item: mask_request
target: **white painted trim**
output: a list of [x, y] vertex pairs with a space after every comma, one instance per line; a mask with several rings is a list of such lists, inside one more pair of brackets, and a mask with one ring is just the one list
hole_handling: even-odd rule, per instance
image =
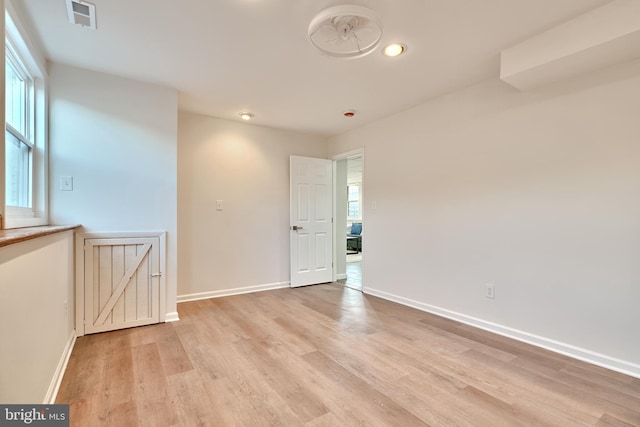
[[166, 253], [168, 249], [166, 243], [167, 232], [161, 231], [159, 237], [159, 267], [160, 271], [159, 284], [159, 320], [162, 324], [166, 319], [166, 311], [167, 307], [166, 302], [167, 286], [167, 282], [166, 278], [167, 274], [167, 258]]
[[333, 268], [332, 275], [332, 281], [337, 282], [335, 281], [340, 280], [337, 273], [337, 265], [338, 261], [337, 252], [337, 247], [338, 237], [336, 224], [337, 222], [337, 194], [336, 190], [337, 184], [337, 171], [336, 160], [332, 160], [332, 236], [333, 240], [332, 249], [332, 264]]
[[363, 293], [378, 297], [426, 312], [450, 319], [500, 335], [536, 346], [579, 360], [640, 379], [640, 365], [615, 358], [583, 348], [526, 332], [456, 312], [403, 297], [383, 291], [370, 288], [363, 288]]
[[338, 160], [345, 159], [351, 157], [355, 157], [364, 156], [364, 147], [360, 147], [362, 148], [355, 149], [347, 152], [336, 154], [330, 157], [331, 160]]
[[165, 319], [164, 321], [168, 323], [171, 322], [179, 321], [180, 320], [179, 317], [178, 312], [169, 312], [171, 313], [166, 313]]
[[[34, 43], [37, 39], [24, 23], [13, 4], [21, 2], [11, 0], [4, 1], [5, 9], [5, 39], [9, 39], [16, 49], [16, 55], [25, 67], [27, 72], [33, 79], [33, 112], [35, 116], [32, 124], [33, 138], [30, 142], [35, 144], [38, 149], [33, 150], [31, 161], [31, 198], [33, 207], [32, 214], [28, 217], [12, 216], [10, 210], [3, 205], [0, 214], [4, 213], [4, 228], [17, 228], [47, 225], [49, 220], [49, 182], [48, 178], [49, 166], [47, 159], [49, 154], [48, 115], [48, 78], [45, 55], [40, 43]], [[3, 188], [1, 200], [5, 200], [4, 181], [4, 176], [1, 184]], [[4, 141], [0, 146], [3, 153], [1, 160], [4, 165]]]
[[257, 292], [284, 288], [288, 288], [291, 282], [281, 282], [237, 288], [199, 293], [180, 295], [176, 298], [178, 303], [192, 301], [214, 298]]
[[[332, 168], [333, 178], [333, 189], [332, 202], [333, 206], [332, 213], [334, 219], [332, 228], [333, 236], [333, 247], [332, 260], [334, 268], [333, 275], [333, 281], [335, 281], [348, 278], [346, 274], [336, 274], [335, 266], [337, 265], [338, 256], [337, 251], [337, 242], [341, 241], [338, 234], [344, 232], [344, 230], [338, 231], [336, 227], [336, 223], [335, 219], [337, 215], [337, 196], [338, 192], [336, 178], [336, 163], [338, 160], [347, 159], [353, 157], [361, 157], [363, 166], [360, 190], [364, 189], [364, 163], [365, 151], [364, 146], [350, 151], [337, 154], [330, 157], [333, 162]], [[360, 196], [361, 218], [359, 221], [363, 223], [365, 208], [363, 194], [361, 191]], [[364, 285], [364, 268], [361, 268], [361, 281]], [[364, 239], [362, 239], [360, 244], [364, 244]], [[361, 265], [364, 267], [364, 258]]]
[[65, 372], [76, 341], [76, 331], [73, 330], [65, 347], [53, 376], [46, 394], [43, 401], [43, 404], [54, 404]]
[[9, 25], [6, 24], [5, 31], [12, 33], [12, 38], [20, 50], [28, 50], [33, 58], [27, 58], [29, 61], [28, 67], [37, 69], [40, 78], [46, 78], [47, 74], [46, 60], [41, 43], [33, 43], [39, 39], [33, 36], [32, 32], [28, 30], [22, 21], [13, 4], [16, 0], [5, 0], [4, 6], [10, 17]]
[[111, 238], [132, 238], [143, 237], [141, 238], [150, 237], [148, 238], [160, 237], [166, 235], [166, 231], [162, 230], [153, 230], [149, 231], [127, 231], [119, 232], [115, 231], [103, 232], [93, 232], [81, 233], [84, 239]]
[[85, 316], [84, 307], [85, 298], [84, 294], [85, 280], [84, 274], [85, 270], [84, 265], [84, 242], [85, 236], [81, 233], [76, 233], [75, 244], [75, 286], [76, 290], [75, 305], [75, 314], [76, 312], [75, 327], [77, 336], [84, 336], [85, 334], [84, 320]]

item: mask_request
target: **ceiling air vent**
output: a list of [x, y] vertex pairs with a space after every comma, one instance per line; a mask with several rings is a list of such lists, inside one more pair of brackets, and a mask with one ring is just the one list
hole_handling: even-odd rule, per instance
[[95, 5], [79, 0], [66, 0], [68, 16], [70, 22], [86, 28], [96, 29], [95, 9]]

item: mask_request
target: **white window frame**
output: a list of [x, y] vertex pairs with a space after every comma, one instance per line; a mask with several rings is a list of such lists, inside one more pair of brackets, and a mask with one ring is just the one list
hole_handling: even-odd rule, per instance
[[6, 121], [6, 110], [5, 113], [5, 136], [7, 131], [12, 134], [15, 139], [29, 148], [28, 168], [28, 176], [24, 184], [27, 202], [27, 206], [12, 206], [7, 203], [6, 206], [7, 217], [34, 218], [33, 201], [33, 180], [34, 176], [33, 169], [33, 154], [35, 150], [35, 145], [33, 140], [34, 114], [34, 82], [31, 76], [17, 54], [13, 43], [7, 40], [5, 58], [6, 62], [9, 62], [16, 73], [24, 82], [24, 110], [22, 110], [24, 123], [23, 129], [17, 129]]
[[[30, 79], [28, 86], [30, 91], [27, 95], [28, 109], [30, 115], [27, 119], [27, 135], [23, 135], [15, 129], [7, 127], [10, 132], [31, 146], [29, 192], [30, 208], [6, 206], [5, 133], [2, 134], [0, 148], [1, 152], [0, 159], [0, 202], [3, 219], [2, 228], [15, 228], [44, 225], [48, 225], [48, 169], [47, 106], [47, 78], [44, 58], [32, 43], [24, 27], [19, 20], [10, 2], [5, 2], [5, 45], [6, 53], [12, 56], [13, 65]], [[3, 112], [3, 117], [6, 126], [6, 118]]]

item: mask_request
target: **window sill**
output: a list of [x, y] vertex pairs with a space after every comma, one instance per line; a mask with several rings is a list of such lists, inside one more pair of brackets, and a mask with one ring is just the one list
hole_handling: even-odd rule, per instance
[[31, 228], [47, 226], [47, 219], [38, 217], [18, 217], [14, 216], [5, 218], [5, 222], [4, 226], [5, 230]]
[[68, 225], [66, 226], [43, 226], [23, 228], [0, 230], [0, 247], [2, 247], [21, 242], [53, 234], [75, 229], [81, 225]]

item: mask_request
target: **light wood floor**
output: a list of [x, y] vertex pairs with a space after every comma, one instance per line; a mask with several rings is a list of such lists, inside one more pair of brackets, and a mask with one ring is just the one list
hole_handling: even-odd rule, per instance
[[361, 260], [356, 262], [347, 262], [346, 267], [346, 272], [347, 278], [345, 279], [338, 280], [338, 282], [347, 286], [353, 289], [361, 290], [363, 286], [362, 281], [362, 264]]
[[445, 426], [454, 425], [477, 426], [640, 426], [640, 380], [580, 362], [492, 334], [332, 284], [243, 295], [179, 304], [181, 321], [78, 338], [56, 401], [71, 404], [71, 424], [77, 426], [196, 426], [352, 426]]

